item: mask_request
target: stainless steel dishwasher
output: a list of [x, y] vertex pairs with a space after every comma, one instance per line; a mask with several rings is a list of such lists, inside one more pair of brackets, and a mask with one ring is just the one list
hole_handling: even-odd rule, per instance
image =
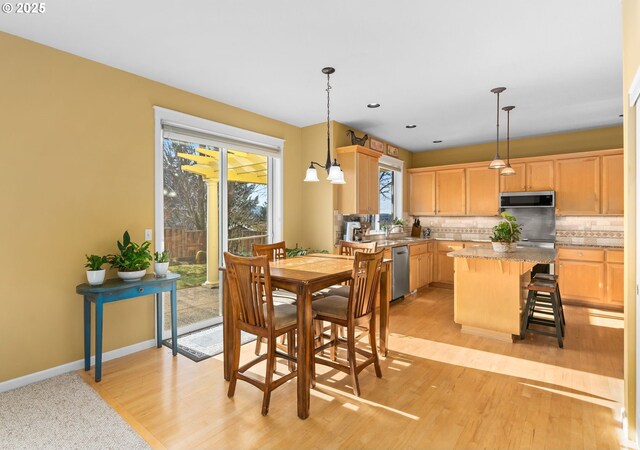
[[407, 245], [392, 248], [392, 300], [398, 299], [409, 293], [409, 250]]

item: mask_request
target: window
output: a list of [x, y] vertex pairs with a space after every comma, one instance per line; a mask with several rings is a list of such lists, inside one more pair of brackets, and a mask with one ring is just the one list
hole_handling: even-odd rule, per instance
[[402, 199], [403, 195], [402, 184], [402, 179], [403, 161], [385, 156], [379, 159], [379, 214], [374, 217], [375, 230], [382, 231], [382, 226], [386, 223], [391, 223], [394, 218], [403, 218], [402, 207]]

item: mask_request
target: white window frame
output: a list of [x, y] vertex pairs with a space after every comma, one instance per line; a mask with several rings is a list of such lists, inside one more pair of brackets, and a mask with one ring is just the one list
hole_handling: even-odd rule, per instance
[[[154, 214], [155, 232], [155, 251], [164, 251], [164, 217], [163, 128], [163, 124], [169, 124], [178, 127], [206, 133], [212, 136], [220, 136], [221, 141], [233, 140], [238, 142], [238, 150], [243, 150], [242, 144], [246, 142], [247, 152], [268, 155], [268, 168], [269, 226], [268, 233], [270, 242], [277, 242], [283, 240], [283, 176], [284, 140], [274, 137], [216, 122], [154, 105], [154, 184], [155, 194], [154, 198], [155, 210]], [[223, 252], [228, 250], [228, 219], [227, 214], [221, 214], [219, 226], [219, 267], [223, 267]], [[221, 173], [227, 173], [227, 150], [229, 143], [214, 144], [220, 148]], [[220, 197], [219, 206], [222, 211], [227, 211], [227, 188], [226, 183], [220, 183]], [[269, 152], [261, 152], [254, 147], [262, 147], [269, 148]], [[164, 330], [156, 330], [156, 336]]]
[[[378, 174], [381, 167], [387, 169], [394, 171], [394, 190], [393, 194], [394, 198], [393, 216], [403, 219], [403, 179], [404, 161], [399, 159], [384, 155], [379, 158], [378, 165]], [[376, 214], [374, 218], [374, 228], [376, 229], [370, 231], [370, 234], [384, 234], [384, 231], [380, 230], [379, 218], [379, 214]], [[378, 202], [379, 200], [379, 190], [378, 192]]]

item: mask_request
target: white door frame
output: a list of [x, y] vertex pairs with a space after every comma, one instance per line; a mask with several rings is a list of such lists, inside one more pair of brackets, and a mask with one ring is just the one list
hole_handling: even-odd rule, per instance
[[[635, 308], [636, 314], [635, 318], [636, 332], [635, 338], [636, 344], [636, 365], [635, 370], [636, 374], [635, 381], [627, 380], [628, 383], [634, 382], [636, 389], [636, 443], [638, 432], [640, 429], [640, 415], [638, 415], [640, 402], [640, 378], [638, 375], [638, 370], [640, 359], [640, 313], [640, 290], [639, 286], [640, 278], [640, 266], [638, 263], [638, 257], [640, 254], [640, 220], [638, 220], [638, 211], [640, 211], [640, 183], [636, 182], [636, 238], [635, 242], [636, 256], [636, 283]], [[635, 125], [629, 117], [627, 123], [628, 127], [635, 127], [636, 176], [636, 181], [640, 171], [640, 160], [638, 153], [640, 150], [640, 68], [636, 73], [628, 94], [629, 110], [635, 109]]]

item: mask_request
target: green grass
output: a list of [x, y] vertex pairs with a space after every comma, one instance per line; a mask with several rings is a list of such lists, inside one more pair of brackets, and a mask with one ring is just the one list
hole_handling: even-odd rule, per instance
[[181, 279], [177, 281], [177, 289], [181, 289], [200, 286], [206, 281], [206, 264], [195, 264], [191, 265], [174, 265], [170, 266], [170, 271], [181, 275]]

